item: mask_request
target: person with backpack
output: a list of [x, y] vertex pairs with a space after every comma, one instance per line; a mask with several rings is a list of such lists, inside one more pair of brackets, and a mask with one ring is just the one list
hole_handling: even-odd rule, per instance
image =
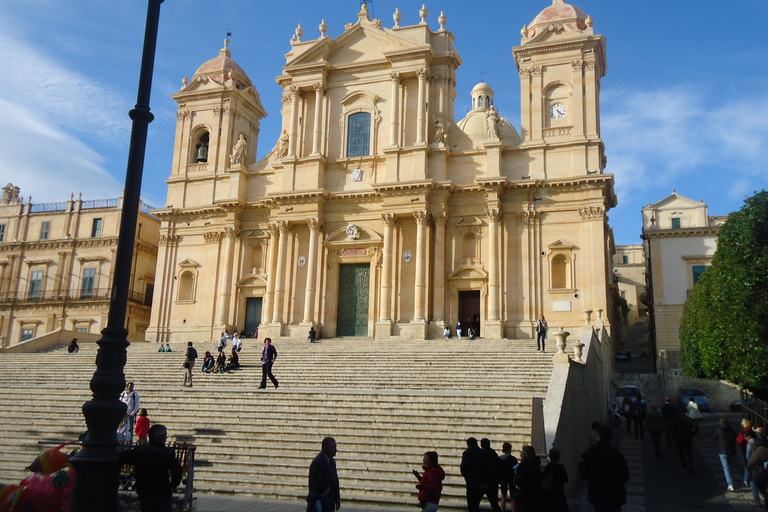
[[[504, 442], [502, 446], [502, 454], [500, 458], [500, 465], [501, 469], [500, 474], [501, 502], [501, 511], [506, 512], [507, 496], [509, 495], [510, 499], [510, 503], [513, 503], [515, 496], [515, 486], [513, 481], [515, 472], [515, 468], [518, 464], [517, 458], [511, 454], [512, 446], [509, 442]], [[514, 505], [510, 508], [514, 509]]]
[[588, 480], [587, 498], [597, 512], [619, 511], [626, 502], [626, 484], [630, 476], [626, 461], [622, 453], [611, 446], [610, 442], [613, 436], [613, 429], [609, 426], [603, 425], [597, 429], [598, 442], [586, 450], [579, 461], [579, 473], [581, 477]]
[[563, 464], [560, 464], [560, 451], [554, 448], [549, 451], [549, 462], [543, 471], [541, 476], [542, 480], [542, 492], [544, 508], [547, 512], [569, 512], [566, 495], [564, 491], [564, 486], [568, 481], [568, 477], [567, 472]]

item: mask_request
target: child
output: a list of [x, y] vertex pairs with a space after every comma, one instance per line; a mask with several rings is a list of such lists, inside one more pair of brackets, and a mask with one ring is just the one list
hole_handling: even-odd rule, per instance
[[437, 452], [431, 451], [424, 454], [422, 467], [425, 471], [421, 476], [418, 471], [413, 470], [413, 474], [419, 481], [416, 487], [419, 491], [418, 496], [419, 504], [422, 508], [422, 512], [437, 512], [438, 506], [442, 491], [442, 482], [445, 477], [445, 472], [438, 463], [438, 456]]
[[142, 408], [139, 413], [139, 417], [136, 422], [135, 432], [138, 438], [138, 444], [148, 443], [148, 436], [149, 432], [150, 424], [149, 420], [147, 416], [147, 410], [144, 408]]
[[128, 421], [128, 416], [129, 415], [125, 414], [117, 430], [118, 441], [121, 445], [126, 444], [130, 444], [131, 440], [130, 425]]

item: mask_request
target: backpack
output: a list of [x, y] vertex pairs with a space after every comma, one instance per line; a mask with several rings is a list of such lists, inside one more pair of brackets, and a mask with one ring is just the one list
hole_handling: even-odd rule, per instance
[[639, 400], [633, 403], [633, 416], [637, 418], [642, 418], [646, 416], [647, 412], [647, 407], [645, 403]]

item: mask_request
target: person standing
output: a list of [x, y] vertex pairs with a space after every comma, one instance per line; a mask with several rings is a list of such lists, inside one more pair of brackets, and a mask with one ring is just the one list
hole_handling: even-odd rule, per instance
[[510, 509], [514, 509], [515, 488], [513, 480], [514, 478], [515, 468], [518, 464], [517, 458], [511, 454], [512, 448], [510, 442], [504, 442], [502, 446], [502, 454], [500, 458], [501, 468], [500, 488], [501, 490], [501, 511], [506, 512], [507, 498], [509, 494], [511, 504]]
[[185, 355], [185, 360], [183, 366], [185, 370], [184, 386], [192, 387], [192, 368], [194, 368], [196, 360], [198, 356], [196, 349], [194, 349], [192, 341], [189, 341]]
[[140, 411], [139, 416], [136, 422], [135, 434], [138, 438], [138, 444], [143, 444], [148, 442], [148, 437], [150, 426], [150, 422], [148, 418], [147, 408], [142, 408]]
[[659, 410], [657, 404], [652, 404], [651, 409], [647, 416], [645, 427], [649, 433], [654, 447], [654, 452], [656, 457], [661, 457], [662, 453], [660, 449], [660, 441], [662, 434], [667, 427], [666, 420]]
[[272, 373], [272, 367], [277, 356], [277, 352], [275, 348], [271, 343], [271, 338], [264, 338], [265, 346], [263, 351], [261, 360], [262, 366], [262, 380], [259, 389], [265, 389], [268, 376], [276, 390], [278, 387], [278, 382]]
[[660, 411], [666, 422], [666, 431], [665, 429], [667, 443], [667, 447], [671, 448], [673, 443], [672, 440], [672, 434], [675, 420], [678, 414], [677, 408], [671, 401], [669, 397], [665, 397], [665, 401], [660, 410]]
[[548, 512], [569, 512], [569, 508], [567, 504], [567, 498], [564, 489], [565, 484], [568, 483], [568, 477], [566, 469], [564, 465], [560, 463], [560, 451], [554, 448], [549, 451], [549, 462], [541, 474], [542, 484], [542, 492], [544, 509]]
[[167, 430], [165, 426], [158, 424], [151, 427], [148, 434], [149, 443], [139, 445], [135, 448], [122, 452], [117, 459], [120, 464], [133, 464], [135, 469], [136, 489], [141, 505], [141, 510], [147, 512], [172, 512], [172, 492], [180, 484], [182, 476], [182, 469], [175, 457], [173, 449], [166, 447], [167, 435]]
[[334, 512], [341, 507], [339, 482], [334, 458], [337, 452], [337, 444], [333, 437], [327, 437], [322, 440], [321, 451], [313, 460], [309, 469], [309, 493], [306, 499], [308, 503], [307, 512]]
[[533, 446], [527, 445], [522, 448], [520, 463], [517, 468], [514, 482], [519, 490], [519, 506], [525, 512], [541, 512], [541, 487], [542, 483], [540, 466], [541, 462], [535, 451]]
[[536, 323], [537, 343], [537, 351], [545, 351], [545, 342], [546, 334], [548, 329], [548, 325], [546, 320], [543, 314], [540, 314], [539, 318]]
[[681, 470], [685, 471], [693, 468], [692, 440], [700, 428], [684, 413], [677, 415], [673, 428], [673, 437], [676, 439], [681, 466]]
[[485, 463], [485, 456], [478, 445], [476, 438], [471, 437], [466, 440], [467, 448], [463, 453], [460, 467], [460, 471], [465, 480], [467, 507], [468, 512], [478, 512], [481, 499], [485, 493], [487, 486]]
[[588, 501], [593, 505], [595, 512], [620, 512], [626, 501], [626, 483], [630, 476], [627, 464], [624, 456], [610, 445], [613, 435], [611, 427], [604, 425], [598, 428], [598, 443], [586, 450], [579, 460], [579, 473], [581, 477], [588, 480]]
[[129, 444], [132, 440], [133, 431], [135, 427], [136, 415], [139, 410], [140, 402], [139, 394], [134, 389], [134, 382], [128, 382], [126, 389], [121, 395], [120, 399], [126, 406], [127, 421], [125, 427]]
[[218, 352], [223, 352], [225, 349], [227, 345], [227, 341], [228, 337], [226, 331], [222, 332], [217, 344], [217, 348]]
[[438, 463], [438, 452], [431, 451], [424, 454], [422, 468], [424, 472], [422, 476], [417, 470], [413, 470], [413, 474], [417, 478], [419, 482], [415, 487], [419, 490], [418, 495], [419, 505], [422, 509], [422, 512], [437, 512], [439, 501], [441, 497], [442, 487], [442, 482], [445, 478], [445, 472]]
[[647, 407], [645, 401], [641, 399], [637, 399], [632, 405], [632, 412], [634, 424], [634, 431], [635, 439], [637, 440], [643, 437], [645, 419], [647, 415]]
[[687, 405], [687, 411], [688, 417], [692, 420], [694, 424], [698, 427], [699, 423], [703, 416], [697, 403], [695, 402], [694, 397], [691, 396]]
[[720, 418], [718, 427], [715, 429], [714, 438], [718, 445], [718, 452], [726, 481], [728, 491], [734, 491], [733, 478], [731, 472], [731, 460], [736, 453], [736, 434], [728, 422], [726, 418]]
[[460, 342], [462, 338], [462, 326], [460, 321], [458, 321], [456, 327], [457, 338]]
[[491, 507], [494, 512], [501, 512], [498, 501], [498, 493], [499, 483], [501, 476], [501, 461], [496, 451], [491, 448], [491, 444], [489, 439], [483, 438], [480, 442], [481, 449], [485, 458], [486, 484], [485, 494]]

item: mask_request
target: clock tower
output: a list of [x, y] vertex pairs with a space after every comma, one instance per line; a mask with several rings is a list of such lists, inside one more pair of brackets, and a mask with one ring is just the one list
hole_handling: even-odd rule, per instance
[[605, 37], [593, 32], [593, 20], [580, 9], [561, 0], [553, 0], [552, 5], [543, 10], [529, 25], [523, 25], [521, 45], [512, 49], [521, 80], [521, 134], [524, 147], [528, 148], [536, 163], [531, 172], [541, 178], [562, 178], [602, 172], [605, 165], [604, 148], [600, 135], [599, 112], [599, 98], [600, 80], [606, 73]]

